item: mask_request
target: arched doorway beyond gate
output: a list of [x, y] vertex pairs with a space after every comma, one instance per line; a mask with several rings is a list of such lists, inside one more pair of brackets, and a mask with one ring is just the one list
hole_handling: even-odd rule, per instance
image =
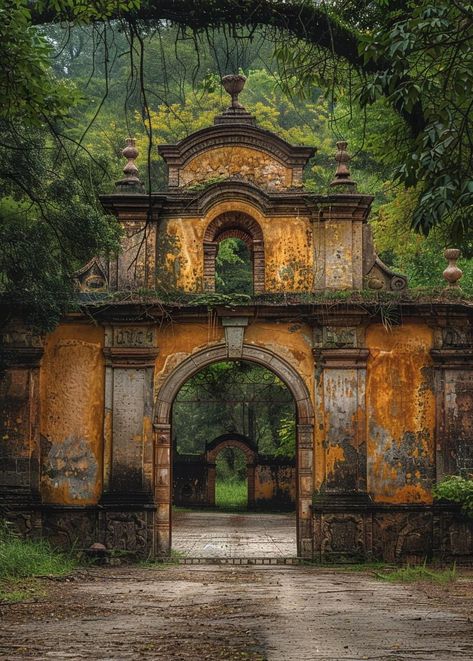
[[[171, 551], [172, 488], [171, 415], [173, 401], [182, 385], [191, 377], [204, 367], [213, 363], [228, 359], [226, 344], [221, 344], [192, 354], [175, 368], [162, 385], [157, 396], [154, 419], [155, 441], [155, 502], [156, 506], [155, 529], [155, 553], [159, 556], [168, 556]], [[297, 552], [299, 557], [310, 559], [312, 555], [312, 528], [311, 505], [313, 490], [313, 433], [314, 417], [313, 408], [308, 389], [301, 377], [291, 365], [275, 353], [265, 348], [244, 344], [240, 359], [257, 363], [274, 372], [286, 385], [294, 397], [297, 418], [296, 435]]]
[[216, 459], [220, 452], [226, 448], [238, 449], [242, 451], [246, 460], [247, 476], [247, 501], [249, 510], [253, 507], [255, 502], [255, 469], [257, 452], [250, 440], [239, 434], [225, 434], [213, 440], [209, 446], [206, 453], [207, 469], [207, 500], [209, 505], [215, 505], [216, 483]]

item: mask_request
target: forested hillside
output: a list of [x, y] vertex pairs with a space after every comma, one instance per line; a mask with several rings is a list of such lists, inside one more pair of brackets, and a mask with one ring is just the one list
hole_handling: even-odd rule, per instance
[[[377, 250], [387, 264], [408, 275], [411, 287], [442, 288], [443, 247], [460, 247], [467, 258], [473, 253], [470, 233], [473, 187], [470, 130], [471, 122], [469, 44], [472, 28], [472, 13], [464, 3], [398, 3], [332, 2], [322, 6], [303, 3], [259, 3], [251, 10], [224, 2], [187, 12], [184, 2], [163, 2], [158, 6], [132, 1], [102, 3], [101, 7], [71, 2], [38, 2], [33, 9], [23, 0], [17, 0], [2, 12], [2, 39], [6, 50], [2, 79], [2, 200], [0, 204], [0, 273], [3, 297], [26, 304], [34, 322], [45, 329], [53, 327], [72, 300], [71, 273], [94, 254], [117, 251], [120, 232], [113, 218], [103, 213], [96, 193], [110, 191], [121, 174], [124, 139], [131, 134], [138, 138], [140, 174], [148, 190], [164, 186], [164, 172], [155, 145], [172, 142], [212, 122], [213, 116], [227, 103], [219, 83], [221, 75], [241, 70], [249, 79], [241, 100], [262, 125], [294, 143], [314, 145], [319, 149], [306, 173], [307, 190], [324, 192], [334, 172], [333, 156], [336, 139], [347, 138], [353, 158], [351, 166], [360, 191], [375, 194], [372, 222]], [[473, 268], [464, 258], [462, 287], [465, 294], [473, 290]], [[235, 244], [219, 257], [222, 266], [240, 263]]]

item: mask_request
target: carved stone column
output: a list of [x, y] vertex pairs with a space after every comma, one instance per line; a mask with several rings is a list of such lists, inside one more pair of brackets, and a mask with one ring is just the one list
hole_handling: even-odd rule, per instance
[[155, 520], [155, 551], [157, 556], [164, 557], [170, 554], [172, 541], [171, 536], [172, 476], [171, 443], [171, 428], [169, 424], [154, 424], [155, 436], [155, 488], [154, 499], [157, 506]]
[[15, 522], [20, 532], [26, 534], [39, 535], [41, 527], [41, 517], [38, 506], [40, 502], [40, 364], [43, 353], [42, 338], [25, 328], [12, 326], [9, 330], [3, 332], [1, 339], [1, 358], [4, 368], [0, 373], [0, 398], [1, 406], [0, 429], [0, 514]]

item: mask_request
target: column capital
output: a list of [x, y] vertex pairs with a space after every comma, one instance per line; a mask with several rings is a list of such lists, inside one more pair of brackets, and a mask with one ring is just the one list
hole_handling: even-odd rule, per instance
[[156, 358], [159, 353], [159, 348], [155, 347], [104, 347], [105, 364], [114, 368], [137, 368], [154, 367]]
[[450, 369], [473, 370], [473, 348], [461, 347], [455, 348], [431, 349], [430, 354], [435, 366], [444, 369]]
[[316, 348], [312, 350], [316, 364], [324, 368], [334, 368], [339, 369], [343, 368], [352, 369], [366, 369], [367, 360], [370, 354], [369, 349], [353, 348], [342, 348], [338, 349], [326, 348]]

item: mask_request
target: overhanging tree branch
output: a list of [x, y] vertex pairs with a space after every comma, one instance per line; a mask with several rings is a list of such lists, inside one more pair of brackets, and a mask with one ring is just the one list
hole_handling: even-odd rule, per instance
[[[110, 11], [102, 20], [112, 20], [126, 17], [138, 21], [168, 21], [199, 31], [210, 27], [217, 28], [227, 25], [251, 28], [259, 26], [267, 26], [279, 31], [290, 33], [303, 41], [328, 50], [346, 61], [360, 73], [367, 76], [380, 72], [391, 70], [391, 62], [384, 58], [365, 61], [359, 50], [361, 36], [358, 31], [341, 22], [323, 5], [317, 5], [308, 0], [302, 0], [298, 2], [284, 2], [279, 0], [200, 0], [144, 0], [139, 8], [126, 13], [120, 8]], [[391, 100], [392, 105], [407, 123], [413, 136], [417, 136], [426, 125], [421, 104], [417, 102], [410, 111], [406, 110], [398, 100]], [[70, 13], [66, 7], [61, 14], [51, 8], [38, 9], [35, 3], [31, 7], [33, 25], [63, 21], [78, 21], [78, 16]], [[400, 77], [399, 85], [408, 83], [407, 77]], [[391, 95], [387, 85], [383, 92], [387, 98]]]

